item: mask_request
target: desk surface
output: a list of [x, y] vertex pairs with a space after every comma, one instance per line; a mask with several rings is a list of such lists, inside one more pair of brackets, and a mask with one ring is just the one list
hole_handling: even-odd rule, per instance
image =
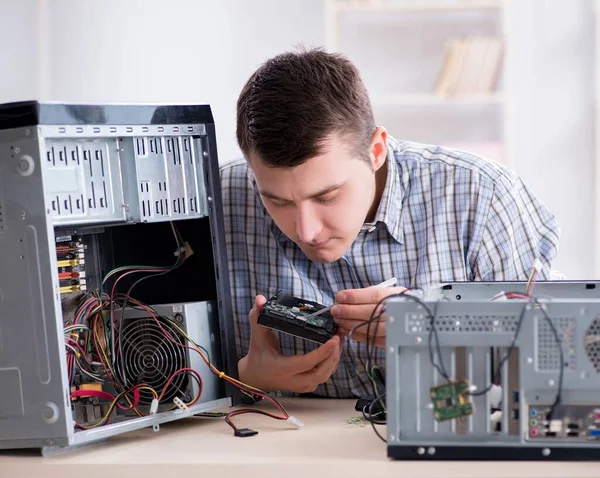
[[149, 429], [133, 432], [90, 447], [50, 457], [40, 457], [30, 453], [0, 452], [0, 477], [42, 477], [114, 478], [123, 476], [139, 478], [167, 477], [172, 478], [185, 478], [188, 472], [192, 478], [202, 478], [206, 476], [231, 477], [289, 478], [318, 476], [419, 478], [432, 477], [480, 478], [489, 477], [507, 478], [528, 477], [550, 478], [555, 477], [600, 477], [600, 463], [532, 462], [429, 462], [389, 461], [386, 456], [386, 446], [374, 433], [370, 426], [349, 425], [347, 419], [358, 415], [353, 409], [355, 400], [286, 399], [282, 401], [290, 413], [304, 422], [306, 426], [301, 430], [290, 428], [284, 423], [255, 413], [235, 417], [236, 426], [254, 428], [260, 434], [247, 438], [234, 437], [232, 429], [221, 419], [191, 418], [162, 425], [158, 434]]

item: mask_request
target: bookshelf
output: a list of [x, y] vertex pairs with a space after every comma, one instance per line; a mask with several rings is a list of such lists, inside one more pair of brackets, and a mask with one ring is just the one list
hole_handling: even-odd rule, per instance
[[509, 85], [507, 81], [506, 0], [325, 0], [326, 46], [329, 51], [338, 51], [348, 56], [359, 68], [371, 96], [377, 122], [387, 127], [391, 135], [401, 139], [444, 145], [483, 155], [513, 167], [511, 150]]

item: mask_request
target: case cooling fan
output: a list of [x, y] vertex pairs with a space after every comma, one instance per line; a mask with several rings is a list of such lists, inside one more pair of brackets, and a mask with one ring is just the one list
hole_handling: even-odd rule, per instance
[[590, 325], [586, 333], [585, 340], [585, 347], [587, 355], [592, 364], [597, 372], [600, 373], [600, 318], [596, 317]]
[[[127, 382], [132, 386], [139, 383], [146, 383], [156, 391], [159, 395], [170, 379], [178, 370], [188, 367], [188, 357], [185, 338], [180, 334], [170, 322], [161, 317], [157, 317], [160, 326], [154, 318], [150, 317], [125, 319], [123, 326], [122, 341], [124, 363], [123, 367]], [[176, 375], [171, 382], [162, 399], [160, 404], [171, 404], [175, 397], [183, 398], [187, 393], [189, 382], [189, 375], [184, 372]], [[140, 390], [140, 404], [150, 405], [153, 397], [150, 391]], [[170, 335], [169, 339], [164, 332]]]

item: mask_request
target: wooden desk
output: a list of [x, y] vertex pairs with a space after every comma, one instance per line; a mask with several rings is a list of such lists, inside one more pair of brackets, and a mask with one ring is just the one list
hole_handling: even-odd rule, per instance
[[353, 409], [355, 400], [286, 399], [281, 401], [291, 413], [305, 423], [303, 430], [288, 428], [286, 423], [256, 414], [249, 414], [235, 417], [235, 425], [256, 429], [260, 434], [247, 438], [234, 437], [232, 429], [221, 419], [192, 418], [163, 425], [157, 434], [150, 429], [133, 432], [90, 447], [51, 457], [41, 457], [28, 453], [0, 452], [0, 478], [39, 477], [115, 478], [119, 477], [152, 478], [258, 477], [262, 478], [365, 477], [423, 478], [430, 477], [482, 478], [487, 477], [509, 478], [600, 477], [600, 463], [469, 462], [425, 462], [393, 461], [387, 460], [385, 444], [377, 438], [369, 425], [363, 427], [347, 424], [348, 418], [359, 415]]

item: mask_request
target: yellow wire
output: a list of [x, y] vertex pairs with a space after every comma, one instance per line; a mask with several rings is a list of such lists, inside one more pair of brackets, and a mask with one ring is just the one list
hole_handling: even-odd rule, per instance
[[238, 380], [234, 378], [229, 376], [223, 372], [217, 369], [208, 359], [204, 353], [196, 344], [186, 333], [183, 329], [173, 322], [171, 323], [188, 341], [193, 347], [201, 356], [212, 372], [221, 378], [226, 378], [231, 381], [246, 388], [253, 390], [266, 395], [266, 392]]
[[[120, 398], [125, 395], [127, 399], [126, 392], [122, 392], [113, 400], [107, 412], [101, 420], [96, 423], [92, 425], [85, 426], [81, 425], [80, 426], [85, 429], [94, 428], [99, 426], [105, 423], [110, 417], [117, 403]], [[150, 391], [153, 395], [155, 399], [158, 399], [158, 395], [156, 391], [152, 388], [148, 386], [141, 386], [136, 388], [138, 390], [146, 390]]]
[[529, 289], [530, 284], [533, 278], [535, 270], [535, 266], [534, 268], [533, 266], [528, 277], [528, 280], [526, 286], [526, 291], [530, 290]]

